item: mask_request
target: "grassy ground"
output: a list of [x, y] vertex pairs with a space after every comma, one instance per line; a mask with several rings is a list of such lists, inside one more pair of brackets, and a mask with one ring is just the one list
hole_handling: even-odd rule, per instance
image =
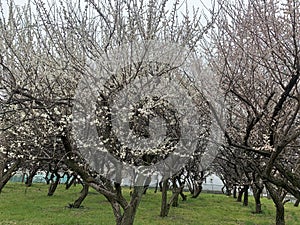
[[[90, 193], [83, 203], [83, 207], [79, 209], [70, 209], [66, 206], [75, 200], [79, 196], [80, 186], [73, 187], [69, 190], [65, 190], [63, 185], [59, 187], [54, 196], [50, 197], [46, 197], [47, 187], [45, 184], [34, 184], [31, 188], [26, 188], [23, 184], [15, 183], [9, 183], [0, 195], [0, 224], [5, 225], [15, 224], [20, 225], [27, 225], [31, 224], [38, 225], [62, 224], [67, 225], [76, 225], [101, 224], [106, 225], [115, 224], [113, 214], [110, 205], [104, 197], [91, 190]], [[153, 225], [157, 224], [166, 225], [180, 225], [184, 224], [199, 225], [233, 225], [237, 224], [244, 225], [267, 225], [274, 224], [275, 210], [272, 201], [264, 198], [263, 201], [263, 214], [259, 215], [251, 213], [254, 209], [254, 204], [251, 196], [249, 207], [243, 207], [241, 203], [237, 203], [234, 199], [223, 195], [202, 194], [196, 199], [188, 198], [187, 202], [180, 202], [179, 208], [171, 208], [168, 218], [159, 218], [160, 204], [160, 193], [154, 194], [151, 189], [143, 198], [138, 210], [135, 222], [136, 225]], [[300, 224], [300, 208], [296, 208], [290, 203], [286, 203], [286, 224], [291, 225], [296, 225]], [[129, 196], [129, 190], [125, 189], [126, 195]]]

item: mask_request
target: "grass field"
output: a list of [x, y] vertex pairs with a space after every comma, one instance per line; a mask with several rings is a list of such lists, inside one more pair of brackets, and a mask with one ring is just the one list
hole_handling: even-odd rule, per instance
[[[74, 187], [67, 191], [63, 185], [60, 186], [53, 197], [47, 197], [47, 186], [44, 184], [34, 184], [31, 188], [26, 188], [24, 184], [14, 183], [9, 183], [0, 195], [0, 224], [5, 225], [17, 224], [18, 225], [27, 225], [31, 224], [38, 225], [63, 225], [88, 225], [101, 224], [106, 225], [115, 224], [113, 214], [110, 205], [104, 197], [91, 190], [89, 194], [83, 203], [83, 207], [79, 209], [69, 209], [67, 206], [79, 196], [80, 186]], [[197, 199], [188, 198], [187, 202], [180, 202], [179, 208], [171, 208], [168, 218], [159, 218], [160, 204], [160, 193], [154, 194], [151, 188], [143, 198], [138, 210], [135, 222], [136, 225], [153, 225], [157, 224], [168, 225], [220, 225], [233, 225], [237, 224], [244, 225], [267, 225], [274, 224], [275, 214], [275, 209], [271, 200], [264, 198], [262, 200], [264, 213], [259, 215], [251, 213], [254, 209], [254, 205], [252, 197], [250, 197], [250, 202], [248, 207], [243, 207], [241, 203], [236, 202], [233, 198], [222, 195], [202, 193]], [[290, 203], [286, 203], [286, 225], [296, 225], [300, 224], [300, 208], [295, 207]], [[125, 194], [129, 197], [129, 190], [125, 188]]]

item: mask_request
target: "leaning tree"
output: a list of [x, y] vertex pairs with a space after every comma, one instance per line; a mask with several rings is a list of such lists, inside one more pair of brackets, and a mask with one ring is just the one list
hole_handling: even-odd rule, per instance
[[227, 109], [232, 118], [224, 127], [228, 146], [248, 152], [247, 155], [253, 158], [249, 162], [249, 166], [255, 168], [257, 179], [262, 179], [276, 206], [276, 224], [284, 224], [283, 189], [298, 198], [300, 194], [299, 189], [299, 175], [298, 171], [299, 165], [299, 97], [300, 55], [299, 50], [300, 2], [295, 0], [279, 1], [269, 0], [265, 1], [257, 0], [244, 1], [238, 0], [233, 2], [219, 1], [220, 9], [220, 16], [216, 26], [217, 28], [211, 37], [214, 49], [210, 49], [211, 61], [214, 70], [222, 76], [222, 86], [226, 92], [226, 97], [228, 101]]
[[[60, 1], [46, 2], [32, 0], [22, 8], [16, 6], [9, 0], [9, 15], [2, 15], [0, 22], [1, 93], [5, 95], [2, 107], [7, 107], [1, 117], [6, 126], [1, 128], [5, 134], [12, 137], [10, 146], [19, 148], [10, 148], [14, 155], [25, 155], [26, 160], [56, 161], [65, 165], [81, 177], [83, 181], [105, 196], [111, 204], [117, 224], [132, 224], [149, 174], [147, 170], [136, 177], [134, 189], [129, 201], [122, 194], [121, 181], [124, 176], [122, 166], [129, 164], [137, 168], [151, 166], [169, 157], [170, 153], [181, 147], [177, 144], [190, 132], [180, 126], [186, 122], [185, 113], [178, 114], [178, 108], [201, 115], [201, 111], [207, 111], [208, 103], [191, 82], [198, 78], [194, 74], [199, 71], [198, 55], [198, 44], [204, 33], [208, 31], [213, 23], [209, 20], [203, 27], [199, 9], [193, 9], [189, 12], [187, 1], [138, 1], [134, 0], [124, 1], [92, 1], [80, 2]], [[141, 139], [151, 137], [150, 120], [158, 118], [158, 124], [166, 124], [165, 135], [159, 146], [147, 148], [122, 143], [124, 130], [116, 129], [115, 113], [122, 111], [125, 100], [120, 101], [120, 92], [133, 96], [141, 96], [140, 92], [142, 88], [135, 89], [136, 78], [146, 85], [152, 82], [148, 90], [157, 92], [153, 95], [145, 96], [133, 104], [129, 111], [128, 129]], [[170, 88], [171, 99], [178, 99], [178, 92], [182, 89], [186, 98], [196, 106], [192, 109], [185, 107], [186, 101], [176, 104], [169, 103], [159, 91]], [[200, 126], [210, 124], [209, 119], [202, 121], [197, 119], [193, 121], [202, 128], [194, 133], [196, 141], [192, 143], [197, 147], [209, 126]], [[186, 153], [181, 155], [172, 154], [185, 160], [190, 158]], [[127, 175], [132, 175], [132, 171], [126, 169]], [[95, 138], [102, 141], [96, 145]], [[111, 107], [116, 103], [120, 104], [115, 108]], [[178, 86], [171, 87], [175, 81]], [[91, 134], [95, 135], [89, 140]], [[112, 154], [116, 160], [111, 159]]]

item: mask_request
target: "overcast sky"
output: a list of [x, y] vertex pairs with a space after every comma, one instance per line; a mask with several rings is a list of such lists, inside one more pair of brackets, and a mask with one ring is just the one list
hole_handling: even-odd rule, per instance
[[[197, 9], [197, 7], [201, 8], [205, 8], [203, 6], [204, 3], [205, 7], [211, 8], [211, 0], [202, 0], [203, 4], [202, 5], [201, 0], [187, 0], [188, 4], [188, 7], [192, 8], [194, 5]], [[14, 2], [18, 5], [22, 5], [28, 2], [28, 0], [14, 0]], [[8, 8], [6, 7], [7, 5], [7, 1], [9, 0], [0, 0], [1, 3], [3, 4], [4, 8]], [[170, 4], [175, 1], [176, 0], [170, 0]], [[74, 1], [76, 0], [71, 0]]]

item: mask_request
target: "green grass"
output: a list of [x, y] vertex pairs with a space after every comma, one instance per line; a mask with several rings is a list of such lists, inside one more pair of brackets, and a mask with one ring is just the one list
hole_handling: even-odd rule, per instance
[[[34, 184], [31, 188], [26, 188], [24, 184], [14, 183], [9, 183], [3, 190], [0, 196], [0, 225], [7, 225], [13, 224], [22, 225], [27, 225], [31, 224], [38, 225], [62, 224], [67, 225], [75, 225], [102, 224], [104, 225], [115, 224], [113, 214], [110, 205], [103, 196], [91, 189], [89, 194], [83, 203], [83, 207], [79, 209], [68, 209], [68, 204], [73, 202], [79, 195], [80, 185], [69, 190], [65, 190], [63, 185], [59, 187], [54, 196], [50, 197], [47, 196], [47, 186], [44, 184]], [[170, 209], [169, 217], [165, 218], [159, 218], [160, 204], [160, 193], [154, 194], [153, 190], [149, 190], [143, 198], [138, 210], [135, 222], [136, 225], [151, 225], [155, 224], [168, 225], [183, 225], [181, 224], [202, 225], [233, 225], [237, 224], [244, 225], [267, 225], [274, 224], [275, 214], [275, 209], [272, 201], [264, 198], [262, 199], [263, 209], [264, 213], [259, 215], [251, 213], [254, 209], [254, 203], [250, 196], [250, 202], [248, 207], [243, 207], [241, 203], [236, 202], [233, 198], [222, 195], [210, 194], [202, 194], [196, 199], [188, 198], [187, 202], [180, 202], [179, 207]], [[286, 203], [286, 224], [291, 225], [299, 225], [300, 209], [295, 207], [290, 203]], [[125, 195], [129, 197], [129, 190], [125, 188]]]

